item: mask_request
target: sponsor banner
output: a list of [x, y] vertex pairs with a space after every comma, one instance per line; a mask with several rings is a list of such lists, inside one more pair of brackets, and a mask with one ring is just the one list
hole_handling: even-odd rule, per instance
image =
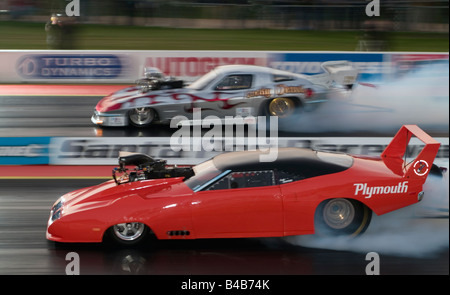
[[138, 58], [129, 52], [117, 51], [110, 51], [54, 50], [26, 50], [22, 51], [14, 50], [0, 50], [0, 64], [2, 64], [0, 71], [0, 81], [3, 83], [126, 83], [135, 82], [137, 75], [134, 70], [140, 62]]
[[410, 75], [416, 73], [420, 71], [426, 71], [428, 77], [439, 75], [443, 75], [446, 71], [448, 76], [449, 58], [449, 53], [440, 53], [428, 54], [424, 53], [420, 54], [410, 53], [393, 53], [385, 56], [387, 60], [388, 58], [390, 62], [390, 71], [389, 76], [393, 79], [398, 79], [406, 75]]
[[112, 79], [117, 78], [123, 74], [123, 70], [126, 65], [122, 63], [121, 58], [117, 55], [78, 55], [76, 54], [64, 55], [38, 54], [36, 55], [26, 55], [20, 58], [16, 65], [16, 71], [23, 79]]
[[363, 81], [380, 79], [384, 74], [389, 72], [389, 61], [386, 61], [385, 54], [380, 53], [342, 52], [287, 52], [283, 53], [271, 53], [268, 57], [268, 66], [274, 68], [295, 73], [311, 75], [325, 73], [321, 66], [322, 62], [344, 60], [351, 62], [352, 66], [358, 70], [359, 75], [358, 80]]
[[173, 76], [186, 81], [193, 81], [209, 72], [218, 66], [239, 64], [244, 65], [250, 65], [267, 66], [267, 52], [255, 52], [237, 51], [239, 52], [226, 51], [192, 52], [188, 51], [176, 52], [164, 51], [166, 52], [149, 52], [144, 61], [144, 67], [155, 67], [160, 69], [166, 76]]
[[[311, 148], [316, 150], [333, 151], [360, 155], [379, 156], [392, 139], [391, 137], [364, 137], [358, 138], [354, 137], [292, 138], [264, 138], [262, 144], [257, 138], [253, 140], [248, 138], [189, 138], [180, 143], [172, 141], [170, 137], [143, 138], [118, 137], [112, 138], [61, 138], [52, 138], [50, 154], [50, 163], [60, 165], [117, 165], [118, 156], [120, 151], [143, 153], [155, 158], [166, 159], [168, 164], [189, 165], [197, 164], [221, 153], [240, 150], [260, 150], [274, 153], [278, 147], [294, 147]], [[435, 138], [442, 144], [435, 161], [438, 165], [448, 166], [449, 152], [449, 138]], [[413, 138], [407, 150], [407, 158], [415, 158], [423, 147], [423, 143]]]
[[325, 73], [320, 64], [327, 61], [343, 60], [350, 61], [353, 66], [359, 71], [358, 80], [363, 82], [366, 81], [379, 81], [391, 77], [393, 73], [397, 72], [397, 66], [402, 64], [397, 60], [411, 58], [416, 61], [419, 60], [423, 63], [430, 61], [448, 61], [448, 54], [436, 53], [419, 53], [409, 54], [387, 53], [357, 52], [279, 52], [212, 51], [195, 52], [187, 51], [168, 51], [162, 52], [152, 51], [147, 54], [142, 68], [138, 72], [143, 73], [143, 67], [155, 67], [161, 69], [166, 76], [173, 76], [189, 82], [193, 81], [217, 67], [223, 65], [236, 64], [255, 65], [264, 66], [301, 74], [311, 75]]
[[52, 139], [50, 154], [50, 164], [61, 165], [118, 165], [118, 160], [119, 152], [123, 151], [147, 154], [154, 158], [161, 158], [167, 160], [168, 164], [182, 164], [191, 165], [196, 164], [210, 157], [215, 155], [215, 153], [209, 153], [201, 151], [189, 152], [181, 151], [175, 152], [171, 146], [169, 137], [161, 137], [147, 138], [137, 137], [133, 138], [127, 137], [87, 138], [73, 137], [67, 138], [61, 137]]
[[49, 151], [50, 137], [26, 137], [22, 138], [10, 137], [0, 137], [0, 165], [18, 165], [41, 164], [49, 164]]
[[373, 81], [397, 73], [398, 68], [403, 69], [412, 63], [423, 63], [432, 60], [448, 60], [448, 53], [390, 53], [354, 52], [289, 52], [267, 51], [150, 51], [128, 50], [123, 51], [69, 50], [0, 50], [0, 81], [6, 83], [133, 83], [143, 75], [145, 67], [156, 67], [160, 69], [168, 76], [173, 76], [188, 82], [192, 82], [219, 65], [240, 64], [265, 66], [307, 75], [323, 73], [321, 63], [326, 61], [341, 60], [348, 60], [359, 72], [359, 81]]

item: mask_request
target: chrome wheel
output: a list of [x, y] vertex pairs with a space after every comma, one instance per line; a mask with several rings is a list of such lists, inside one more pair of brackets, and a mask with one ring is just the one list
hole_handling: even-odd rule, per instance
[[141, 127], [146, 126], [153, 122], [155, 118], [155, 112], [154, 110], [150, 108], [143, 107], [141, 108], [136, 108], [129, 111], [129, 118], [131, 123], [136, 126]]
[[281, 118], [285, 118], [293, 114], [296, 108], [295, 104], [293, 100], [289, 98], [274, 98], [269, 104], [269, 114], [272, 116], [277, 116]]
[[128, 242], [134, 241], [140, 238], [144, 232], [145, 228], [145, 225], [141, 223], [133, 222], [131, 223], [121, 223], [113, 226], [113, 232], [116, 237], [123, 241], [130, 241]]
[[329, 202], [324, 206], [323, 213], [323, 220], [330, 228], [335, 229], [342, 229], [348, 227], [353, 221], [355, 217], [355, 209], [353, 205], [349, 200], [345, 199], [334, 199]]

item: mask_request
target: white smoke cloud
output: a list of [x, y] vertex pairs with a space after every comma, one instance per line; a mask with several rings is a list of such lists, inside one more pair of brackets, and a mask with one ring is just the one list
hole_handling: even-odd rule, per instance
[[415, 124], [428, 131], [444, 132], [448, 133], [449, 129], [449, 72], [448, 63], [443, 65], [431, 65], [425, 66], [418, 70], [400, 77], [395, 77], [390, 81], [385, 81], [375, 87], [356, 85], [349, 96], [337, 95], [330, 95], [329, 100], [310, 112], [303, 112], [286, 124], [282, 126], [284, 131], [309, 132], [342, 132], [361, 131], [384, 132], [396, 132], [400, 126], [406, 124]]
[[286, 242], [305, 247], [349, 251], [360, 253], [376, 252], [380, 254], [409, 257], [425, 257], [432, 256], [449, 247], [449, 210], [448, 171], [443, 177], [430, 175], [424, 187], [425, 196], [422, 202], [393, 212], [378, 216], [373, 214], [371, 223], [365, 233], [357, 238], [337, 237], [322, 237], [314, 235], [285, 237]]

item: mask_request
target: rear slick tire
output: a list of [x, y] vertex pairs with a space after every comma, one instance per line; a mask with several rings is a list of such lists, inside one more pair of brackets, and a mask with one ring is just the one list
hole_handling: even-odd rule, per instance
[[298, 108], [296, 104], [293, 99], [286, 97], [277, 97], [270, 101], [268, 105], [268, 114], [271, 116], [275, 116], [282, 119], [287, 118], [293, 115], [297, 109]]
[[372, 211], [365, 205], [355, 200], [342, 198], [337, 198], [324, 201], [318, 207], [315, 214], [315, 230], [318, 235], [323, 236], [342, 236], [355, 237], [364, 233], [367, 229], [370, 223], [372, 215]]

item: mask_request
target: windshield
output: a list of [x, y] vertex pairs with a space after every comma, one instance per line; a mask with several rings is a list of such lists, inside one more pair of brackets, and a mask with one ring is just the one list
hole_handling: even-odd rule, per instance
[[185, 182], [191, 189], [195, 191], [202, 187], [204, 185], [209, 181], [213, 179], [222, 173], [222, 171], [218, 170], [216, 166], [214, 165], [213, 160], [209, 160], [207, 161], [202, 163], [192, 168], [195, 174], [195, 175], [186, 180]]
[[210, 72], [201, 77], [185, 88], [188, 88], [196, 90], [201, 90], [205, 88], [210, 82], [216, 79], [217, 75], [215, 71], [214, 70]]

